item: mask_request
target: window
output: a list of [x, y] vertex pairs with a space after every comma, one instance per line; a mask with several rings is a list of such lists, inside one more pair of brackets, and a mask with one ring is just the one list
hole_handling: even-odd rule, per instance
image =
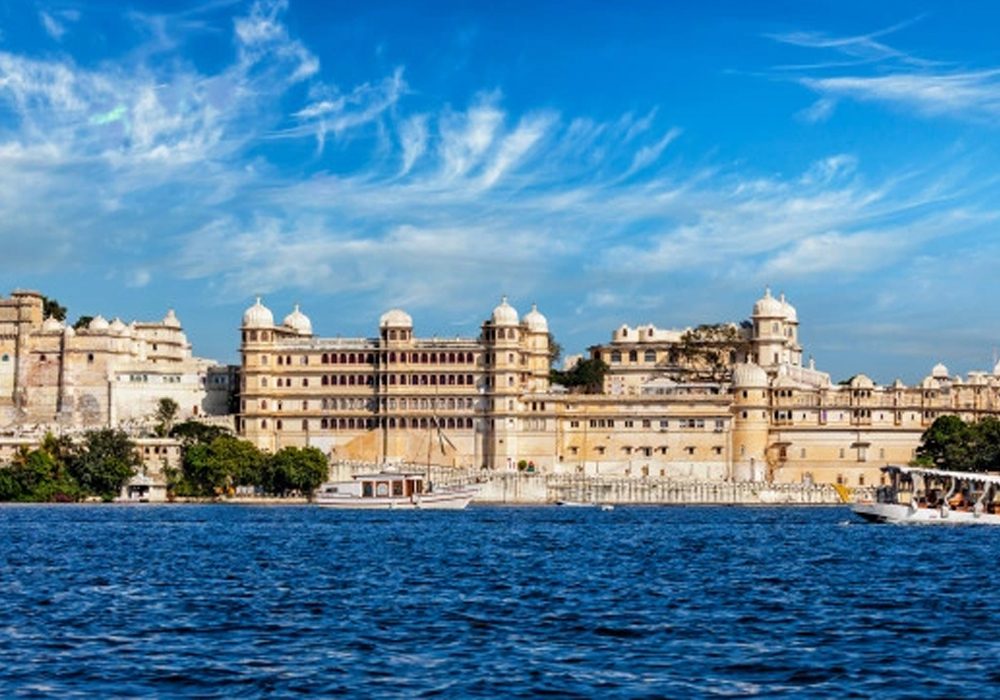
[[644, 354], [644, 361], [648, 363], [654, 363], [656, 360], [656, 355], [655, 351], [651, 350], [646, 350]]
[[629, 352], [629, 362], [630, 362], [634, 363], [638, 361], [638, 352], [635, 350], [633, 350]]
[[616, 350], [612, 352], [610, 357], [612, 363], [621, 363], [621, 352]]

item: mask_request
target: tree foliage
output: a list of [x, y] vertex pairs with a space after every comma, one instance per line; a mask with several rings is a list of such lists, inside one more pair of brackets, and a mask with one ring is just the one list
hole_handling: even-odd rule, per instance
[[299, 448], [293, 447], [284, 447], [269, 458], [266, 470], [266, 487], [269, 492], [283, 496], [295, 490], [309, 497], [328, 478], [329, 470], [327, 458], [319, 449], [312, 447]]
[[685, 331], [681, 336], [677, 349], [680, 358], [688, 371], [696, 376], [714, 381], [723, 381], [729, 376], [734, 359], [746, 353], [749, 347], [749, 342], [738, 326], [724, 322], [723, 324], [704, 324]]
[[570, 370], [562, 371], [553, 369], [550, 373], [550, 382], [559, 384], [575, 392], [584, 393], [600, 393], [603, 389], [604, 378], [609, 368], [607, 364], [600, 358], [580, 359]]
[[920, 465], [958, 471], [972, 471], [977, 472], [1000, 471], [1000, 421], [992, 417], [988, 417], [976, 423], [968, 423], [955, 415], [940, 416], [923, 434], [915, 462]]
[[118, 495], [127, 481], [136, 474], [142, 464], [135, 445], [124, 431], [110, 429], [103, 429], [86, 432], [81, 442], [74, 451], [67, 466], [70, 474], [85, 493], [99, 496], [109, 501]]
[[550, 367], [554, 367], [561, 358], [563, 351], [561, 344], [557, 342], [554, 336], [551, 332], [548, 332], [549, 363]]
[[228, 436], [233, 433], [225, 428], [200, 422], [195, 420], [187, 420], [173, 426], [169, 431], [169, 436], [181, 439], [185, 445], [200, 443], [209, 444], [215, 439], [222, 436]]
[[108, 500], [118, 495], [122, 487], [135, 474], [140, 461], [134, 445], [123, 432], [110, 430], [87, 432], [78, 443], [67, 437], [46, 436], [39, 447], [33, 450], [25, 448], [18, 453], [10, 465], [0, 468], [0, 501], [48, 502], [73, 501], [90, 496], [96, 496]]
[[213, 497], [228, 494], [237, 486], [256, 486], [268, 493], [281, 496], [294, 492], [310, 495], [328, 477], [328, 460], [321, 450], [310, 447], [303, 448], [285, 447], [273, 455], [266, 455], [251, 443], [228, 435], [220, 435], [208, 442], [190, 442], [184, 449], [182, 478], [174, 485], [175, 494], [182, 495]]
[[89, 315], [81, 315], [73, 325], [74, 330], [80, 330], [88, 327], [90, 323], [94, 317]]
[[157, 422], [155, 428], [156, 435], [160, 437], [164, 437], [168, 435], [175, 421], [180, 408], [176, 401], [168, 397], [162, 397], [158, 402], [154, 417]]
[[57, 300], [42, 296], [43, 306], [43, 316], [47, 318], [50, 317], [60, 321], [64, 321], [66, 317], [67, 311], [66, 307], [61, 305]]

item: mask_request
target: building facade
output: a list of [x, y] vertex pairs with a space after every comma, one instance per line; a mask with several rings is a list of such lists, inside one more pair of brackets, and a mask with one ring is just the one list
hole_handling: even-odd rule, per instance
[[171, 309], [160, 322], [134, 321], [127, 324], [116, 318], [110, 322], [98, 315], [78, 330], [53, 318], [43, 318], [44, 299], [38, 292], [18, 290], [0, 301], [0, 428], [36, 426], [64, 429], [138, 425], [150, 422], [161, 398], [170, 398], [179, 405], [179, 419], [205, 415], [232, 413], [231, 400], [235, 377], [229, 369], [209, 360], [194, 357], [180, 323]]
[[445, 339], [415, 337], [411, 316], [398, 309], [383, 314], [375, 337], [348, 339], [315, 337], [310, 320], [296, 307], [279, 325], [260, 300], [244, 314], [241, 330], [242, 359], [239, 433], [263, 449], [311, 445], [340, 460], [431, 463], [491, 469], [530, 468], [541, 472], [744, 481], [838, 483], [854, 486], [879, 483], [881, 465], [911, 461], [924, 430], [941, 414], [956, 414], [969, 421], [1000, 414], [1000, 368], [953, 378], [940, 364], [917, 386], [879, 386], [862, 374], [838, 385], [810, 362], [804, 366], [797, 312], [787, 300], [766, 292], [743, 323], [681, 330], [620, 326], [609, 343], [589, 349], [609, 366], [601, 394], [575, 394], [549, 382], [549, 337], [547, 320], [535, 307], [522, 318], [504, 298], [474, 337]]

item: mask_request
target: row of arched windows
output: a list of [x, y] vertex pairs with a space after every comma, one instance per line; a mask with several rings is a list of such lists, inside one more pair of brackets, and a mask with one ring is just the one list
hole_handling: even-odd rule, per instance
[[[391, 417], [377, 420], [370, 418], [323, 418], [320, 422], [320, 428], [332, 430], [370, 429], [378, 426], [393, 429], [427, 429], [438, 426], [444, 429], [473, 429], [473, 418], [399, 418]], [[302, 422], [305, 429], [306, 420]]]

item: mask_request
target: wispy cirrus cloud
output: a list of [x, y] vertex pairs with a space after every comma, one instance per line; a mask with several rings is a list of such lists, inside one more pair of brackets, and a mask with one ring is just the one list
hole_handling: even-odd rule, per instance
[[[0, 238], [5, 244], [0, 271], [72, 269], [141, 289], [170, 285], [203, 290], [216, 303], [235, 303], [256, 293], [321, 296], [334, 300], [311, 312], [321, 332], [338, 330], [337, 299], [351, 297], [358, 316], [374, 317], [387, 306], [401, 304], [431, 314], [472, 317], [501, 291], [536, 300], [568, 334], [616, 326], [640, 311], [645, 322], [693, 305], [668, 303], [692, 278], [742, 298], [769, 281], [807, 285], [826, 274], [845, 279], [897, 270], [937, 246], [972, 238], [996, 222], [995, 184], [980, 180], [971, 188], [963, 156], [901, 164], [897, 174], [871, 174], [866, 152], [843, 147], [783, 172], [715, 155], [676, 157], [695, 137], [696, 125], [674, 124], [664, 105], [595, 116], [544, 105], [511, 106], [497, 86], [483, 85], [463, 96], [434, 101], [404, 66], [390, 65], [347, 85], [287, 26], [285, 2], [257, 3], [222, 25], [191, 15], [136, 19], [143, 44], [122, 56], [80, 64], [67, 54], [39, 56], [0, 50]], [[806, 36], [784, 37], [801, 48], [851, 52], [850, 60], [896, 61], [882, 34], [844, 41]], [[868, 99], [842, 75], [804, 73], [794, 77], [819, 95], [812, 120], [831, 118], [836, 101]], [[175, 54], [186, 38], [210, 33], [229, 40], [232, 52], [215, 63], [197, 66]]]
[[[775, 41], [797, 47], [832, 53], [849, 60], [778, 66], [785, 75], [797, 75], [796, 81], [821, 96], [812, 104], [797, 115], [806, 122], [815, 123], [829, 120], [838, 100], [854, 100], [883, 103], [911, 110], [926, 116], [947, 116], [964, 120], [991, 121], [1000, 113], [1000, 67], [971, 70], [952, 64], [925, 59], [892, 47], [882, 39], [925, 19], [919, 16], [874, 32], [852, 36], [833, 36], [818, 32], [798, 31], [766, 35]], [[855, 69], [853, 73], [843, 72], [845, 68]]]

